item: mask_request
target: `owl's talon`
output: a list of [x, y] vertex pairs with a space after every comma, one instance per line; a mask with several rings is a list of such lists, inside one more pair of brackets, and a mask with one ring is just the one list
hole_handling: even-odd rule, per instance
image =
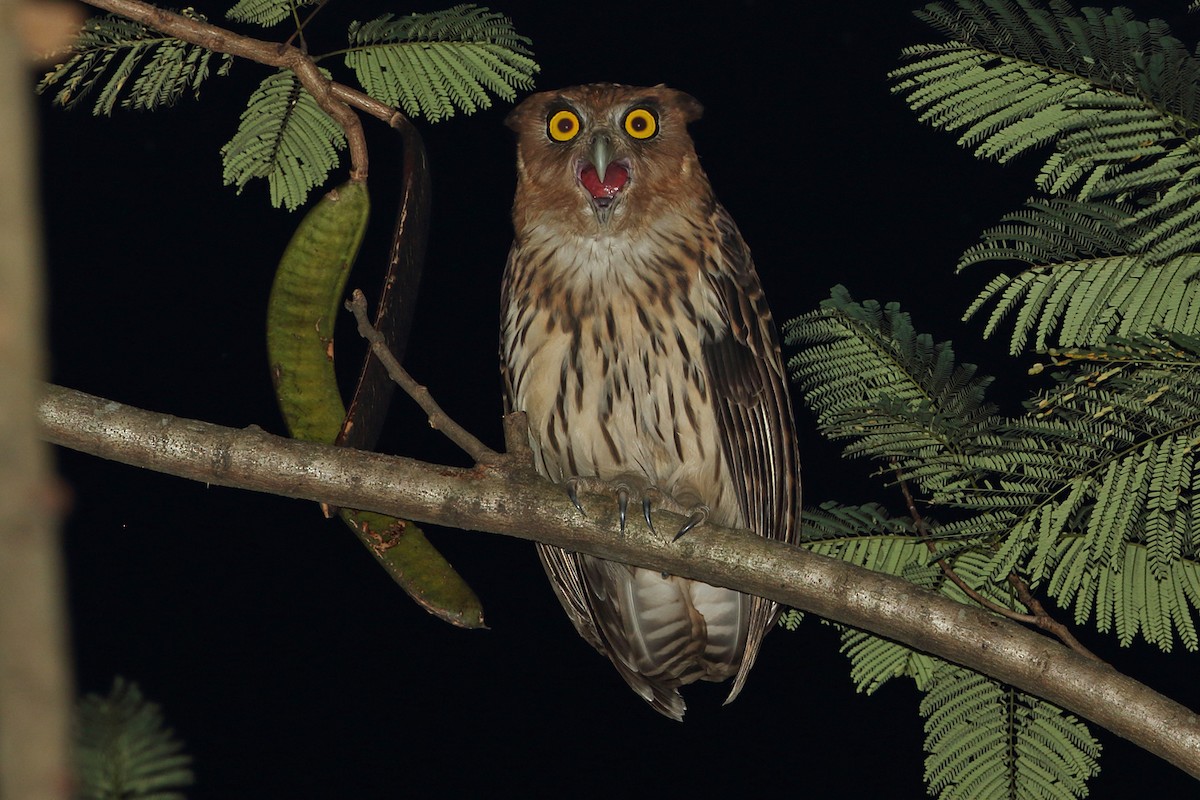
[[586, 516], [586, 513], [578, 498], [577, 481], [575, 478], [568, 478], [565, 482], [565, 486], [568, 497], [580, 514]]
[[622, 535], [625, 533], [627, 517], [627, 512], [629, 500], [629, 490], [623, 485], [618, 487], [618, 504], [620, 528], [620, 532]]
[[651, 532], [657, 534], [657, 532], [654, 526], [651, 515], [651, 500], [647, 497], [643, 497], [642, 504], [643, 516]]
[[703, 524], [707, 520], [710, 510], [707, 506], [701, 505], [694, 508], [688, 518], [673, 538], [672, 541], [677, 541], [686, 534], [698, 526]]

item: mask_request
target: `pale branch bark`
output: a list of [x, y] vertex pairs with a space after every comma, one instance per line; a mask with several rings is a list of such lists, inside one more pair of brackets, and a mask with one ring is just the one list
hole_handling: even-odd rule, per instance
[[659, 510], [658, 535], [632, 518], [624, 536], [617, 535], [616, 505], [609, 494], [580, 493], [585, 517], [564, 500], [561, 489], [526, 469], [483, 465], [462, 469], [281, 438], [255, 429], [237, 430], [137, 409], [61, 387], [48, 386], [40, 408], [41, 433], [51, 442], [106, 458], [204, 482], [326, 502], [456, 528], [509, 535], [697, 579], [763, 596], [891, 639], [976, 670], [1093, 721], [1200, 778], [1200, 718], [1190, 710], [1100, 662], [1074, 652], [1055, 641], [988, 612], [956, 602], [903, 581], [747, 533], [705, 525], [675, 543], [669, 537], [681, 520]]
[[213, 51], [248, 59], [264, 65], [290, 69], [319, 105], [346, 133], [352, 167], [351, 176], [356, 181], [366, 181], [368, 173], [368, 155], [365, 137], [360, 120], [351, 105], [394, 125], [393, 117], [400, 116], [396, 110], [362, 93], [329, 80], [321, 74], [313, 58], [301, 50], [289, 44], [261, 40], [234, 33], [225, 29], [171, 12], [137, 0], [84, 0], [87, 4], [140, 23], [160, 32]]
[[371, 349], [394, 382], [425, 411], [429, 423], [432, 428], [440, 431], [477, 463], [493, 463], [501, 459], [502, 455], [488, 447], [448, 415], [435, 400], [427, 387], [417, 382], [400, 363], [388, 348], [384, 337], [369, 321], [365, 296], [361, 290], [355, 289], [345, 306], [355, 317], [359, 334], [369, 343]]

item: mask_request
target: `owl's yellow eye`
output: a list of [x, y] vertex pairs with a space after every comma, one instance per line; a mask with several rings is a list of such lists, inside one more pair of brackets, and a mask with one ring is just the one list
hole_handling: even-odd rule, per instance
[[633, 138], [643, 140], [653, 137], [658, 132], [658, 121], [657, 116], [652, 110], [645, 108], [634, 108], [626, 114], [623, 125], [626, 132]]
[[560, 142], [570, 141], [580, 132], [580, 118], [573, 112], [567, 109], [560, 109], [552, 114], [548, 121], [548, 135], [554, 140]]

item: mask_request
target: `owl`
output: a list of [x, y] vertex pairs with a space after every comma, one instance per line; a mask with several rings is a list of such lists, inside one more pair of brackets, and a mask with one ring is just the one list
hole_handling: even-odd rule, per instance
[[[686, 128], [703, 112], [695, 98], [664, 86], [643, 88], [611, 84], [594, 84], [534, 94], [512, 110], [505, 123], [517, 133], [517, 185], [513, 211], [514, 237], [502, 283], [501, 362], [508, 409], [526, 412], [535, 467], [546, 478], [570, 486], [577, 478], [596, 478], [614, 485], [623, 526], [629, 494], [662, 492], [694, 511], [684, 529], [706, 520], [792, 543], [798, 536], [799, 481], [796, 436], [777, 333], [746, 244], [730, 215], [717, 201]], [[681, 720], [686, 707], [678, 688], [698, 680], [734, 680], [727, 702], [735, 699], [779, 610], [774, 602], [696, 581], [539, 544], [538, 553], [556, 594], [577, 632], [607, 658], [634, 691], [667, 717]]]

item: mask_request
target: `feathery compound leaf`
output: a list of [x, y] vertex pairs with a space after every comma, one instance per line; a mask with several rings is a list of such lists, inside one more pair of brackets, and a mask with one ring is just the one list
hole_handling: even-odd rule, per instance
[[226, 12], [226, 17], [231, 20], [256, 24], [266, 27], [272, 26], [292, 16], [295, 10], [302, 7], [316, 4], [319, 0], [240, 0]]
[[[272, 205], [293, 210], [304, 203], [311, 189], [324, 183], [330, 172], [339, 162], [338, 152], [346, 147], [345, 133], [320, 107], [291, 70], [280, 70], [264, 80], [251, 96], [234, 137], [220, 150], [224, 160], [224, 181], [226, 185], [235, 184], [239, 194], [253, 178], [268, 178]], [[322, 69], [322, 74], [329, 78], [329, 73]]]
[[[929, 568], [929, 550], [923, 539], [917, 537], [910, 519], [890, 518], [885, 510], [875, 503], [855, 507], [826, 502], [817, 509], [806, 509], [802, 517], [804, 546], [812, 551], [874, 570], [896, 575], [906, 575], [914, 569]], [[938, 661], [934, 658], [859, 630], [842, 627], [842, 650], [852, 662], [851, 676], [859, 692], [872, 694], [889, 679], [901, 676], [913, 677], [920, 689], [925, 687]], [[938, 578], [942, 575], [935, 565]]]
[[943, 800], [1011, 800], [1062, 798], [1068, 800], [1088, 795], [1086, 780], [1098, 774], [1100, 746], [1080, 720], [1048, 703], [1002, 685], [982, 675], [944, 662], [935, 672], [928, 691], [919, 708], [926, 721], [926, 781], [931, 792]]
[[928, 6], [916, 15], [947, 35], [953, 41], [907, 48], [903, 54], [914, 62], [891, 73], [895, 92], [902, 93], [921, 119], [936, 127], [960, 132], [959, 143], [981, 156], [1004, 161], [1035, 149], [1052, 148], [1037, 177], [1038, 187], [1051, 194], [1073, 193], [1079, 200], [1135, 201], [1141, 208], [1129, 217], [1123, 252], [1140, 252], [1157, 265], [1199, 248], [1200, 233], [1200, 60], [1173, 37], [1163, 20], [1137, 21], [1124, 7], [1108, 12], [1085, 7], [1078, 15], [1067, 3], [1054, 0], [1046, 7], [1033, 0], [958, 0]]
[[900, 644], [854, 629], [845, 629], [842, 633], [841, 652], [851, 660], [851, 677], [858, 692], [871, 695], [890, 679], [897, 677], [911, 677], [922, 692], [930, 684], [934, 671], [941, 662], [936, 658], [913, 650]]
[[[149, 109], [174, 104], [186, 90], [198, 97], [200, 85], [209, 75], [211, 51], [156, 32], [140, 24], [111, 14], [88, 19], [71, 49], [72, 56], [43, 77], [36, 88], [39, 94], [54, 86], [59, 86], [53, 102], [67, 108], [74, 107], [99, 86], [100, 91], [92, 110], [95, 115], [110, 115], [119, 100], [122, 108]], [[232, 62], [232, 56], [224, 55], [217, 75], [226, 75]], [[178, 13], [190, 19], [205, 21], [204, 16], [189, 8]], [[121, 99], [121, 93], [127, 86], [129, 92]]]
[[1074, 602], [1076, 624], [1084, 624], [1094, 615], [1097, 629], [1102, 632], [1113, 631], [1123, 646], [1128, 646], [1140, 632], [1147, 642], [1169, 652], [1177, 635], [1189, 651], [1200, 649], [1194, 615], [1200, 604], [1200, 564], [1192, 560], [1174, 559], [1158, 578], [1151, 566], [1152, 552], [1149, 547], [1129, 542], [1120, 542], [1117, 553], [1106, 563], [1098, 563], [1091, 559], [1090, 542], [1085, 538], [1062, 540], [1056, 554], [1056, 569], [1047, 586], [1047, 592], [1065, 607]]
[[349, 46], [345, 59], [369, 94], [388, 104], [401, 107], [410, 116], [424, 115], [432, 123], [453, 116], [456, 107], [468, 114], [491, 105], [490, 92], [506, 100], [514, 100], [517, 89], [531, 89], [538, 68], [528, 48], [529, 40], [516, 34], [508, 17], [465, 3], [441, 12], [396, 18], [389, 13], [367, 23], [352, 22], [349, 31]]
[[1200, 131], [1200, 98], [1195, 87], [1200, 78], [1200, 64], [1159, 19], [1141, 23], [1122, 7], [1109, 12], [1085, 8], [1079, 16], [1064, 1], [1052, 0], [1048, 8], [1033, 0], [958, 0], [929, 5], [916, 15], [953, 41], [907, 48], [902, 52], [914, 62], [891, 73], [894, 93], [902, 93], [921, 119], [936, 127], [960, 132], [959, 143], [982, 157], [994, 157], [1003, 162], [1034, 149], [1054, 145], [1055, 150], [1042, 167], [1037, 183], [1046, 191], [1057, 194], [1078, 186], [1080, 199], [1149, 194], [1200, 165], [1192, 140]]
[[181, 800], [185, 796], [177, 790], [192, 784], [191, 757], [181, 752], [182, 746], [170, 729], [164, 728], [159, 706], [144, 700], [137, 686], [117, 677], [108, 697], [89, 695], [80, 701], [76, 714], [75, 739], [80, 795], [88, 800], [111, 800], [116, 797], [131, 800]]
[[1200, 492], [1196, 450], [1200, 443], [1200, 362], [1195, 353], [1162, 341], [1144, 339], [1112, 345], [1107, 349], [1066, 353], [1057, 363], [1073, 370], [1054, 375], [1057, 385], [1032, 404], [1035, 416], [1011, 421], [998, 431], [992, 452], [981, 449], [974, 460], [984, 478], [945, 496], [960, 506], [985, 512], [941, 527], [941, 534], [975, 537], [1005, 536], [989, 570], [994, 581], [1019, 568], [1065, 607], [1074, 601], [1076, 621], [1084, 622], [1095, 612], [1098, 630], [1114, 630], [1123, 644], [1139, 633], [1162, 649], [1170, 649], [1176, 634], [1189, 650], [1200, 646], [1195, 630], [1197, 559], [1200, 529], [1193, 507]]
[[909, 316], [895, 304], [880, 306], [876, 301], [855, 302], [844, 287], [837, 286], [820, 310], [803, 316], [785, 326], [786, 341], [793, 345], [806, 345], [789, 363], [793, 378], [799, 384], [808, 405], [815, 411], [823, 434], [833, 439], [854, 438], [845, 451], [848, 456], [866, 456], [896, 463], [906, 477], [931, 491], [966, 478], [967, 458], [974, 437], [989, 427], [994, 408], [984, 402], [984, 393], [992, 378], [977, 376], [975, 365], [956, 365], [949, 342], [934, 343], [930, 336], [914, 332]]
[[[1105, 348], [1057, 352], [1055, 365], [1070, 369], [1054, 375], [1056, 386], [1032, 403], [1030, 416], [1006, 420], [983, 413], [982, 388], [973, 374], [957, 373], [939, 354], [939, 347], [916, 335], [909, 319], [894, 306], [854, 302], [840, 286], [820, 310], [787, 325], [788, 342], [809, 345], [789, 363], [826, 436], [855, 439], [846, 453], [887, 459], [889, 468], [926, 489], [933, 504], [953, 506], [968, 513], [930, 528], [942, 557], [946, 543], [954, 541], [953, 568], [971, 587], [999, 604], [1016, 607], [1002, 585], [1011, 572], [1023, 573], [1033, 586], [1041, 585], [1064, 606], [1074, 602], [1077, 620], [1084, 621], [1095, 611], [1097, 627], [1129, 642], [1138, 632], [1163, 649], [1171, 648], [1175, 635], [1190, 649], [1198, 648], [1195, 617], [1200, 584], [1200, 463], [1200, 339], [1185, 335], [1117, 340]], [[808, 546], [825, 554], [898, 575], [965, 600], [929, 570], [923, 541], [878, 528], [879, 511], [861, 521], [824, 507], [805, 520]]]
[[881, 506], [870, 504], [857, 507], [848, 507], [827, 501], [817, 509], [806, 509], [803, 515], [803, 544], [809, 550], [875, 571], [898, 575], [914, 564], [922, 566], [928, 563], [928, 549], [923, 540], [917, 537], [910, 520], [903, 518], [890, 518]]
[[1024, 209], [1003, 218], [1001, 224], [983, 232], [981, 243], [967, 250], [959, 261], [959, 269], [990, 260], [1014, 261], [1030, 265], [1022, 273], [997, 276], [982, 290], [963, 317], [968, 318], [990, 303], [995, 304], [983, 331], [989, 337], [1014, 309], [1016, 318], [1009, 351], [1016, 355], [1023, 351], [1032, 335], [1034, 348], [1085, 347], [1103, 343], [1111, 334], [1127, 338], [1158, 329], [1197, 330], [1200, 326], [1200, 255], [1180, 255], [1165, 261], [1124, 253], [1146, 223], [1128, 205], [1058, 199], [1030, 200]]

